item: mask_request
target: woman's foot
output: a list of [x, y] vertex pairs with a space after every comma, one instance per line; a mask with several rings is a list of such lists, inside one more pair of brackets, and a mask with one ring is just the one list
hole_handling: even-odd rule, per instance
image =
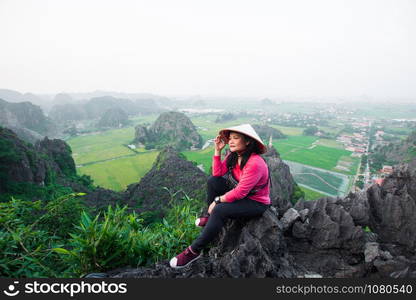
[[207, 224], [209, 217], [210, 216], [205, 216], [207, 217], [201, 217], [196, 219], [195, 224], [196, 226], [203, 227]]
[[201, 257], [201, 253], [197, 253], [192, 250], [190, 245], [181, 253], [175, 257], [170, 260], [170, 266], [173, 268], [178, 269], [183, 268], [189, 265], [194, 261]]

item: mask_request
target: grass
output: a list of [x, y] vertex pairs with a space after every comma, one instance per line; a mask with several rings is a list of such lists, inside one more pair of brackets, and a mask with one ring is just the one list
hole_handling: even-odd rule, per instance
[[134, 138], [134, 130], [133, 126], [128, 128], [116, 129], [102, 132], [97, 134], [93, 134], [71, 138], [67, 142], [70, 146], [73, 152], [73, 157], [77, 165], [96, 161], [100, 161], [114, 158], [134, 153], [122, 144], [129, 144]]
[[193, 151], [185, 151], [181, 153], [184, 154], [187, 159], [187, 160], [195, 162], [199, 165], [202, 164], [206, 173], [209, 173], [210, 168], [212, 164], [212, 157], [214, 153], [214, 148], [215, 147], [211, 146], [203, 150]]
[[325, 195], [320, 193], [313, 190], [307, 188], [303, 186], [300, 186], [300, 188], [305, 194], [305, 199], [306, 201], [319, 199], [324, 197], [328, 197]]
[[320, 138], [317, 143], [319, 145], [332, 148], [340, 149], [344, 149], [344, 148], [343, 144], [337, 141], [332, 139], [328, 139]]
[[284, 134], [290, 136], [297, 136], [302, 135], [305, 128], [297, 127], [289, 127], [277, 125], [269, 125], [269, 126], [279, 130]]
[[101, 163], [93, 164], [78, 168], [77, 170], [80, 175], [85, 174], [90, 175], [93, 179], [95, 184], [112, 190], [119, 191], [125, 190], [125, 189], [129, 184], [139, 182], [142, 177], [150, 170], [158, 154], [156, 151], [152, 151], [130, 157], [121, 158]]

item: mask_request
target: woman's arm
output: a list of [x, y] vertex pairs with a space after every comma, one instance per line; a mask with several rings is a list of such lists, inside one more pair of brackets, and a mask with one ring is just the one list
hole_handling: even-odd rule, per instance
[[212, 175], [215, 176], [222, 176], [226, 174], [227, 170], [227, 169], [226, 163], [228, 155], [224, 160], [225, 161], [221, 161], [221, 152], [224, 147], [225, 147], [226, 143], [219, 135], [215, 138], [214, 143], [214, 154], [212, 164]]
[[223, 159], [225, 160], [221, 161], [221, 156], [214, 155], [213, 157], [212, 164], [212, 176], [222, 176], [226, 174], [228, 170], [227, 165], [227, 159], [229, 155], [229, 154]]

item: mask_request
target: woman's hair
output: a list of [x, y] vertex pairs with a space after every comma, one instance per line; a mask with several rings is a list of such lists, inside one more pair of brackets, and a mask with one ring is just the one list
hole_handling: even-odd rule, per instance
[[[241, 133], [235, 132], [236, 133], [242, 136], [244, 142], [249, 142], [249, 143], [246, 148], [246, 149], [242, 154], [242, 158], [241, 162], [240, 169], [243, 169], [251, 155], [253, 153], [261, 154], [261, 150], [259, 146], [258, 145], [257, 141], [250, 137]], [[227, 159], [227, 169], [234, 168], [238, 161], [238, 156], [237, 152], [231, 152]], [[234, 132], [229, 132], [228, 136]]]

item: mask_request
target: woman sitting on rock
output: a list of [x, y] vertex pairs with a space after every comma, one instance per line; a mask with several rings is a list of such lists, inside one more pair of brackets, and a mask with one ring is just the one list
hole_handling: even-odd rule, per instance
[[[266, 163], [260, 155], [268, 150], [250, 124], [244, 124], [239, 126], [223, 129], [219, 133], [215, 140], [215, 152], [213, 158], [212, 176], [208, 179], [208, 190], [207, 194], [208, 214], [196, 220], [196, 225], [204, 228], [198, 238], [180, 254], [170, 260], [170, 267], [175, 268], [183, 268], [200, 257], [202, 249], [218, 235], [228, 218], [253, 217], [260, 217], [270, 205], [269, 171]], [[221, 151], [228, 142], [230, 151], [222, 162], [221, 160]]]

